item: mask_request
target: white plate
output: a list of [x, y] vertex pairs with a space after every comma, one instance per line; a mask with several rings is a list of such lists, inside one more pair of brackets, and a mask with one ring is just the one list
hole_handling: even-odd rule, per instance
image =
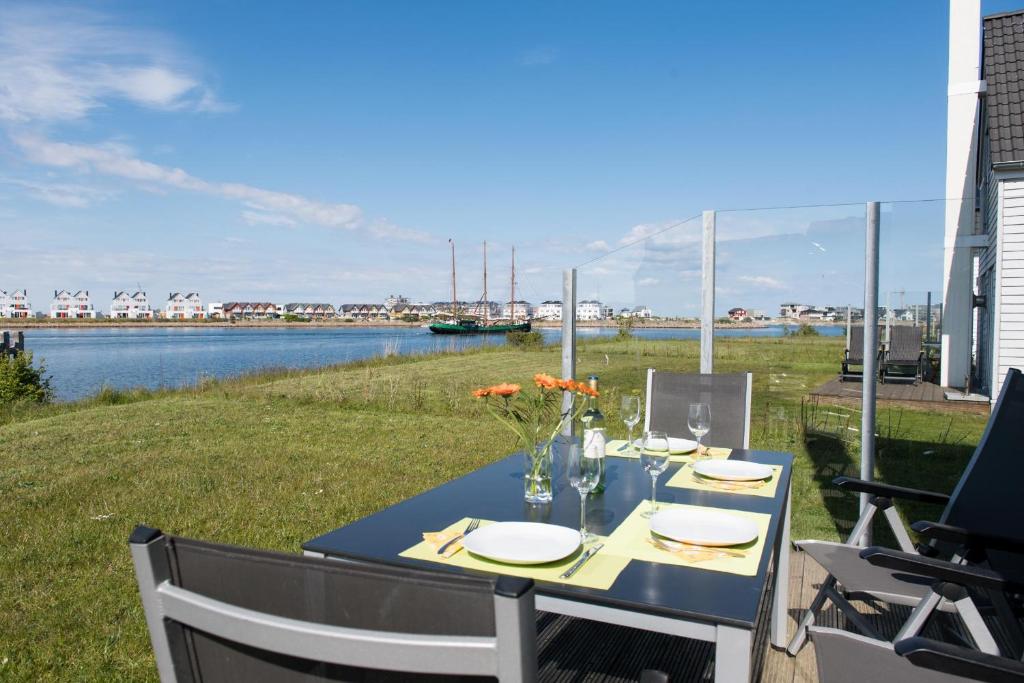
[[[692, 440], [673, 437], [668, 437], [670, 454], [674, 455], [691, 453], [697, 449], [697, 442]], [[642, 449], [643, 443], [643, 438], [634, 441], [634, 445], [637, 450]]]
[[474, 554], [493, 560], [509, 564], [526, 565], [541, 564], [561, 560], [576, 551], [580, 544], [580, 533], [576, 530], [556, 525], [528, 522], [498, 522], [478, 529], [467, 535], [462, 542], [464, 548]]
[[743, 481], [751, 481], [768, 479], [773, 475], [773, 471], [769, 466], [757, 463], [735, 460], [708, 460], [696, 462], [693, 466], [693, 471], [703, 477], [720, 480]]
[[728, 546], [744, 544], [756, 539], [758, 535], [758, 528], [754, 522], [742, 517], [710, 509], [693, 510], [692, 509], [664, 509], [656, 514], [650, 519], [650, 529], [657, 534], [681, 542], [707, 546]]

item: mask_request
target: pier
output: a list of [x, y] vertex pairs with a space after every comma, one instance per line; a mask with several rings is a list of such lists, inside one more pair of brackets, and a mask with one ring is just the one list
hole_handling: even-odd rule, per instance
[[22, 352], [25, 348], [24, 337], [24, 331], [18, 331], [14, 332], [8, 331], [2, 331], [2, 344], [0, 344], [0, 353], [13, 358], [18, 352]]

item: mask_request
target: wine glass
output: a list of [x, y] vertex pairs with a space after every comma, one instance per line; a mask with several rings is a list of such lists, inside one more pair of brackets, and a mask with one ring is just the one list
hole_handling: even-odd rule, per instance
[[632, 436], [633, 430], [640, 420], [641, 406], [640, 397], [633, 395], [627, 395], [622, 397], [620, 411], [622, 420], [628, 428], [628, 448], [633, 449], [633, 441]]
[[651, 504], [649, 511], [642, 513], [643, 518], [651, 518], [657, 510], [656, 497], [656, 484], [658, 476], [667, 468], [670, 458], [668, 437], [665, 432], [655, 431], [649, 431], [644, 433], [640, 459], [642, 468], [650, 474], [652, 482]]
[[690, 430], [696, 438], [697, 444], [696, 458], [708, 457], [701, 449], [701, 439], [710, 431], [711, 423], [711, 419], [710, 406], [705, 403], [694, 403], [689, 405], [688, 420], [688, 426]]
[[583, 448], [578, 444], [569, 445], [568, 463], [568, 481], [580, 493], [580, 530], [581, 542], [585, 544], [594, 540], [596, 536], [586, 530], [586, 499], [588, 495], [597, 485], [600, 479], [602, 463], [602, 458], [596, 457], [588, 457]]

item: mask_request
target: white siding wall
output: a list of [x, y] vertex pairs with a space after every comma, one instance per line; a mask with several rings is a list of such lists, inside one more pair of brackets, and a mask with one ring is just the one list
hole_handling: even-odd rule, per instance
[[982, 167], [987, 169], [981, 185], [981, 213], [982, 232], [988, 235], [988, 248], [980, 250], [978, 268], [978, 279], [976, 286], [979, 293], [987, 296], [989, 302], [986, 308], [975, 308], [976, 324], [974, 329], [975, 343], [975, 360], [980, 389], [984, 391], [991, 390], [993, 374], [993, 338], [994, 331], [996, 266], [999, 208], [999, 184], [996, 180], [990, 162], [988, 139], [986, 134], [982, 152]]
[[1001, 211], [999, 223], [1000, 234], [995, 252], [996, 270], [999, 285], [993, 310], [995, 314], [993, 336], [993, 366], [992, 395], [993, 399], [997, 396], [1004, 376], [1010, 367], [1024, 368], [1024, 179], [1017, 178], [1000, 181]]

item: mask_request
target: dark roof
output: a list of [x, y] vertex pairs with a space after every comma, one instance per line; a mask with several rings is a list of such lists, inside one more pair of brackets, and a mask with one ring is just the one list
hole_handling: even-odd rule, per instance
[[983, 65], [983, 77], [987, 83], [985, 100], [990, 146], [991, 162], [995, 165], [1024, 160], [1024, 68], [1024, 10], [985, 17], [984, 22]]

